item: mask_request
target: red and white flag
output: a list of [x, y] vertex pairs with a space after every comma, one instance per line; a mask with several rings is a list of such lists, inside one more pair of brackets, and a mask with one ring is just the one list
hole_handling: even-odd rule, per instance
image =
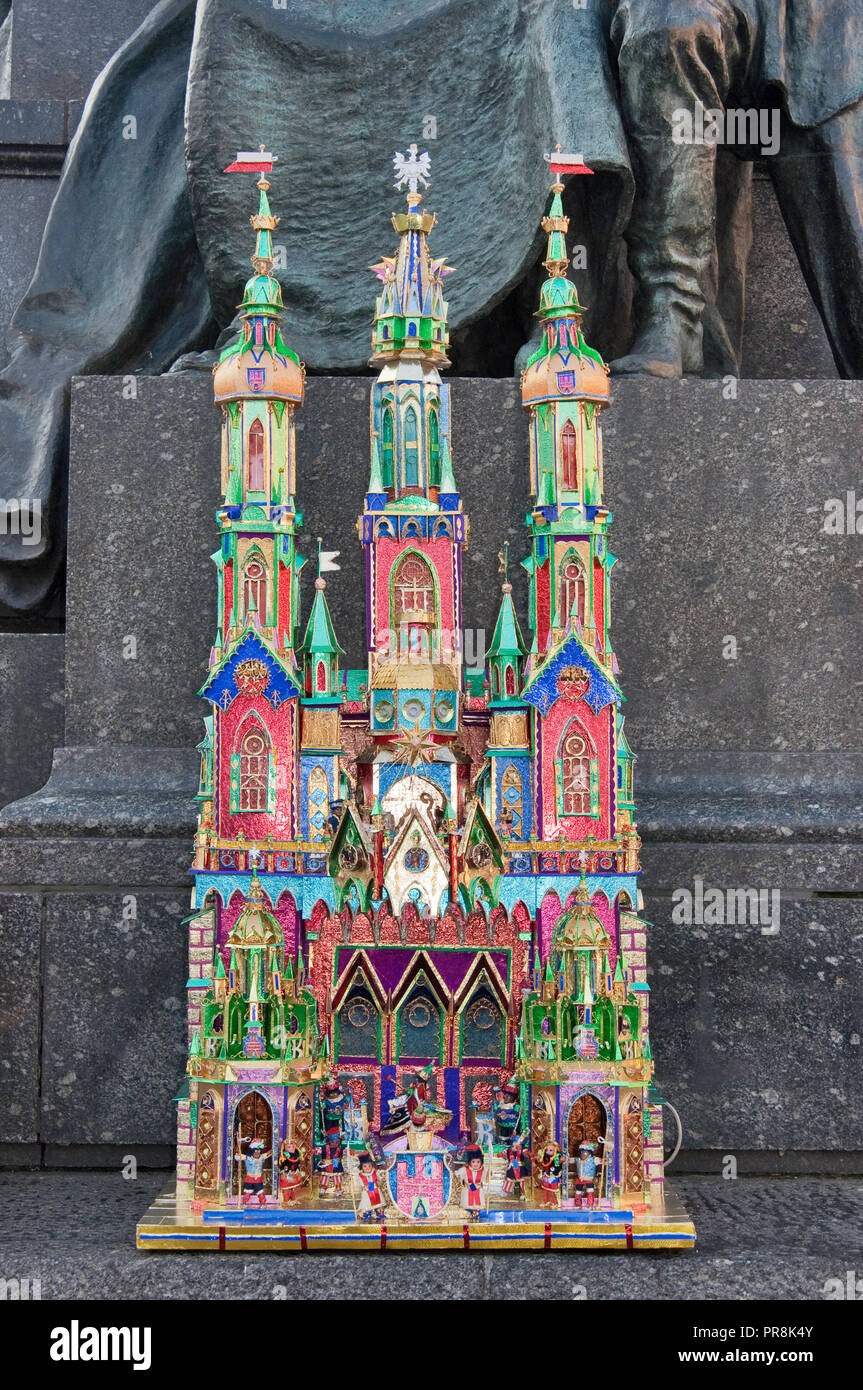
[[550, 172], [555, 175], [568, 174], [594, 174], [592, 170], [584, 163], [584, 157], [581, 152], [575, 153], [558, 149], [544, 155], [545, 160], [549, 163]]
[[271, 152], [264, 150], [256, 151], [238, 151], [236, 160], [227, 166], [224, 172], [271, 172], [274, 164], [274, 157]]

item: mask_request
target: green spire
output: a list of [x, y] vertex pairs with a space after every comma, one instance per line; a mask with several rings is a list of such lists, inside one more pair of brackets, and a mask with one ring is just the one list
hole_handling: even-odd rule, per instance
[[539, 493], [537, 500], [538, 507], [548, 506], [552, 507], [556, 505], [554, 482], [554, 476], [552, 470], [546, 468], [541, 471]]
[[278, 316], [283, 310], [281, 287], [271, 273], [274, 264], [272, 234], [280, 219], [272, 215], [267, 194], [270, 184], [263, 174], [257, 184], [259, 191], [259, 212], [250, 218], [251, 224], [257, 233], [255, 251], [251, 259], [255, 273], [246, 283], [240, 309], [246, 317], [255, 314]]
[[193, 1033], [190, 1051], [190, 1057], [199, 1057], [201, 1054], [201, 1049], [199, 1033], [196, 1029]]
[[[511, 596], [513, 588], [506, 577], [501, 587], [502, 594], [498, 617], [490, 646], [487, 655], [491, 657], [524, 657], [527, 653], [528, 649], [520, 630], [517, 616]], [[508, 541], [501, 555], [503, 571], [506, 575]]]
[[554, 983], [554, 976], [551, 963], [551, 957], [547, 961], [544, 979], [546, 983]]
[[255, 269], [262, 273], [268, 273], [273, 263], [273, 255], [272, 232], [280, 219], [273, 217], [267, 194], [269, 184], [267, 180], [262, 178], [257, 185], [259, 189], [259, 203], [258, 214], [250, 220], [257, 233], [255, 253], [252, 262]]
[[369, 484], [366, 492], [380, 494], [385, 492], [382, 476], [380, 457], [376, 438], [372, 445], [371, 466]]
[[225, 979], [225, 972], [224, 965], [221, 953], [217, 947], [215, 951], [215, 965], [214, 978], [217, 980]]
[[564, 214], [561, 196], [564, 186], [557, 182], [552, 187], [553, 195], [549, 213], [542, 221], [542, 225], [548, 236], [546, 255], [543, 265], [548, 270], [548, 278], [542, 287], [540, 298], [539, 317], [543, 319], [563, 317], [570, 318], [585, 312], [579, 302], [575, 286], [566, 274], [569, 261], [566, 240], [570, 220]]
[[441, 444], [441, 475], [439, 489], [440, 494], [454, 494], [458, 491], [454, 477], [451, 452], [449, 443], [445, 438]]
[[326, 582], [321, 575], [321, 538], [318, 538], [318, 559], [319, 571], [315, 583], [315, 595], [305, 634], [299, 650], [306, 654], [314, 654], [335, 655], [343, 652], [336, 639], [325, 597]]

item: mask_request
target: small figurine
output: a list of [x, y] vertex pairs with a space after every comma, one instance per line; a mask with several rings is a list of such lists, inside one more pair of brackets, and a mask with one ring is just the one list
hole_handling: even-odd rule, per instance
[[330, 1077], [324, 1085], [321, 1106], [325, 1142], [332, 1147], [337, 1140], [341, 1148], [345, 1111], [349, 1103], [347, 1095], [343, 1092], [338, 1077]]
[[[578, 1148], [575, 1163], [575, 1177], [574, 1182], [576, 1205], [582, 1207], [593, 1208], [595, 1204], [595, 1194], [597, 1183], [597, 1171], [596, 1144], [591, 1142], [582, 1142]], [[600, 1139], [598, 1143], [603, 1144], [604, 1140]]]
[[482, 1151], [476, 1146], [470, 1146], [465, 1153], [465, 1166], [457, 1170], [456, 1175], [462, 1183], [461, 1205], [473, 1217], [483, 1215], [487, 1206], [485, 1189], [488, 1179]]
[[417, 1104], [411, 1115], [407, 1130], [407, 1139], [408, 1149], [413, 1152], [425, 1152], [434, 1147], [434, 1132], [428, 1122], [430, 1118], [429, 1113], [422, 1104]]
[[544, 1198], [542, 1205], [546, 1207], [559, 1207], [561, 1203], [560, 1198], [562, 1167], [562, 1159], [558, 1144], [550, 1140], [545, 1146], [537, 1160], [537, 1171]]
[[334, 1139], [322, 1148], [318, 1148], [316, 1152], [323, 1155], [319, 1164], [319, 1172], [320, 1192], [333, 1195], [340, 1195], [342, 1191], [344, 1170], [341, 1143]]
[[525, 1194], [526, 1182], [531, 1173], [530, 1154], [521, 1135], [515, 1135], [507, 1150], [507, 1165], [503, 1187], [504, 1195], [514, 1195], [521, 1199]]
[[[263, 1140], [255, 1139], [248, 1141], [240, 1139], [240, 1146], [235, 1153], [235, 1160], [243, 1164], [242, 1205], [247, 1205], [250, 1198], [258, 1197], [259, 1205], [263, 1206], [265, 1201], [263, 1169], [265, 1161], [272, 1155], [272, 1150], [264, 1151]], [[241, 1150], [243, 1143], [248, 1143], [248, 1150], [244, 1155]]]
[[286, 1138], [280, 1145], [278, 1157], [279, 1183], [280, 1192], [283, 1204], [287, 1205], [297, 1198], [303, 1186], [302, 1163], [302, 1152], [292, 1139]]
[[384, 1206], [374, 1158], [367, 1150], [359, 1155], [357, 1176], [362, 1189], [358, 1209], [362, 1220], [368, 1222], [376, 1217], [383, 1220]]
[[519, 1087], [511, 1082], [507, 1082], [501, 1087], [496, 1087], [494, 1091], [493, 1113], [495, 1122], [497, 1141], [507, 1146], [516, 1134], [520, 1118]]

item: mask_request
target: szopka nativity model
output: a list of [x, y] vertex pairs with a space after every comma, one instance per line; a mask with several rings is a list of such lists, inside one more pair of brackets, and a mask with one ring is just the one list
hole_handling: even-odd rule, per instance
[[447, 366], [446, 264], [426, 244], [436, 218], [420, 206], [430, 161], [413, 146], [394, 161], [408, 207], [392, 217], [399, 247], [373, 267], [381, 282], [372, 328], [371, 469], [358, 531], [365, 557], [368, 669], [342, 671], [320, 554], [310, 614], [301, 621], [296, 411], [304, 396], [304, 368], [281, 334], [282, 296], [274, 271], [267, 154], [238, 156], [237, 167], [260, 172], [254, 271], [242, 297], [243, 331], [213, 372], [222, 428], [218, 627], [202, 694], [211, 704], [203, 744], [189, 945], [189, 1076], [179, 1100], [177, 1185], [139, 1225], [141, 1248], [676, 1248], [692, 1244], [694, 1228], [663, 1190], [662, 1108], [652, 1086], [644, 923], [637, 915], [639, 847], [617, 669], [609, 635], [610, 513], [603, 500], [602, 409], [609, 402], [608, 369], [580, 332], [582, 309], [568, 271], [561, 175], [586, 171], [577, 156], [556, 155], [539, 315], [542, 340], [522, 373], [531, 509], [528, 517], [529, 643], [518, 625], [503, 551], [500, 609], [484, 670], [465, 671], [462, 644], [462, 557], [470, 534], [456, 479]]

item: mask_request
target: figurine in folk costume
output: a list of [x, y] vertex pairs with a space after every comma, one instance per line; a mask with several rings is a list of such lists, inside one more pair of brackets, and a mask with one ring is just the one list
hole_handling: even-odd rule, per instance
[[508, 1196], [514, 1195], [519, 1198], [524, 1197], [527, 1180], [531, 1174], [530, 1154], [521, 1135], [515, 1135], [509, 1145], [506, 1152], [507, 1164], [503, 1187], [504, 1194]]
[[[591, 1142], [583, 1142], [579, 1145], [575, 1161], [574, 1193], [577, 1205], [592, 1208], [595, 1203], [596, 1187], [601, 1185], [601, 1167], [597, 1164], [596, 1144]], [[598, 1167], [600, 1171], [599, 1184], [597, 1180]]]
[[371, 1153], [365, 1151], [359, 1155], [357, 1176], [361, 1187], [361, 1193], [358, 1211], [363, 1221], [369, 1221], [375, 1218], [382, 1219], [384, 1215], [384, 1205], [375, 1161]]
[[302, 1161], [302, 1153], [296, 1143], [290, 1138], [286, 1138], [280, 1145], [278, 1157], [279, 1185], [282, 1202], [287, 1205], [298, 1196], [303, 1186]]
[[[235, 1159], [243, 1165], [242, 1203], [246, 1205], [248, 1200], [257, 1196], [260, 1205], [264, 1205], [265, 1200], [263, 1168], [266, 1161], [272, 1155], [272, 1150], [264, 1151], [264, 1144], [262, 1140], [256, 1139], [249, 1142], [246, 1154], [242, 1153], [241, 1146], [235, 1153]], [[246, 1141], [240, 1140], [240, 1146]]]
[[543, 1206], [560, 1206], [560, 1199], [562, 1168], [562, 1161], [559, 1147], [556, 1142], [549, 1142], [544, 1147], [537, 1160], [537, 1173], [543, 1193]]
[[323, 1149], [319, 1148], [316, 1152], [323, 1155], [319, 1162], [319, 1181], [320, 1191], [329, 1195], [340, 1195], [342, 1191], [344, 1170], [342, 1146], [336, 1139], [332, 1139]]
[[321, 1104], [323, 1126], [326, 1146], [333, 1147], [337, 1141], [340, 1148], [343, 1134], [345, 1111], [349, 1103], [347, 1095], [343, 1091], [337, 1077], [330, 1077], [324, 1086]]
[[467, 1149], [465, 1155], [465, 1165], [457, 1170], [456, 1175], [462, 1183], [461, 1205], [472, 1216], [483, 1214], [487, 1205], [485, 1188], [489, 1180], [482, 1150], [474, 1145]]
[[521, 1111], [518, 1085], [508, 1082], [494, 1090], [493, 1112], [497, 1141], [503, 1144], [509, 1144], [515, 1135], [518, 1128]]

